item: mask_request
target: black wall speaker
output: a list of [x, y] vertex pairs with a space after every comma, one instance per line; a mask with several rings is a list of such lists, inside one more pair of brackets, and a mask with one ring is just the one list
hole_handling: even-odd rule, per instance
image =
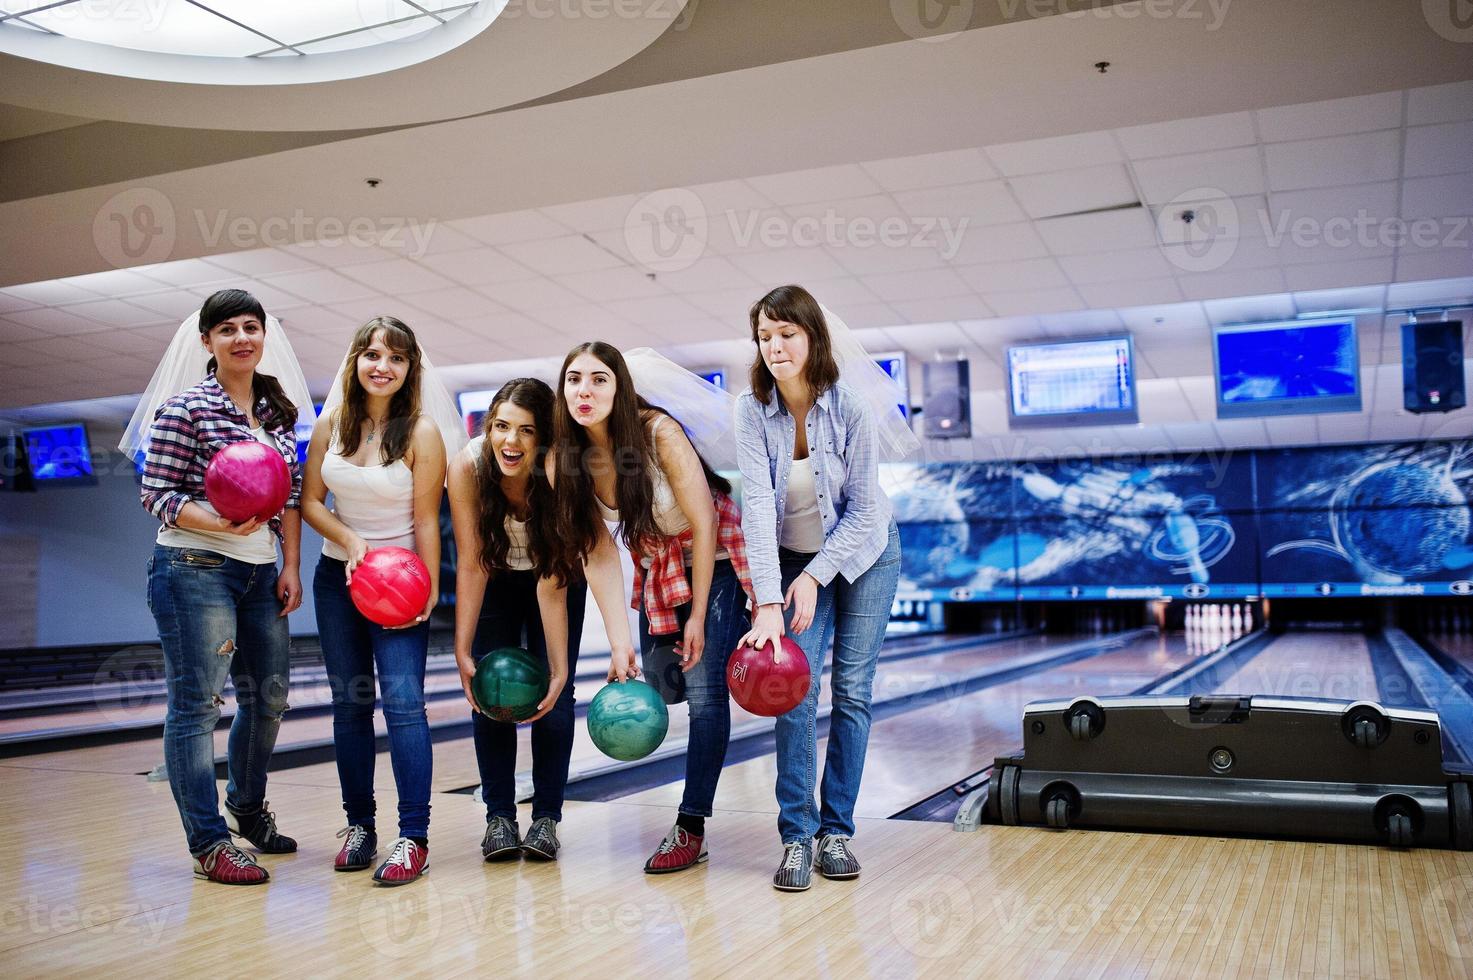
[[923, 362], [923, 411], [924, 433], [929, 438], [971, 438], [970, 410], [969, 362], [965, 360]]
[[1446, 412], [1466, 407], [1462, 326], [1461, 320], [1402, 324], [1402, 339], [1404, 382], [1404, 405], [1407, 411], [1415, 413]]

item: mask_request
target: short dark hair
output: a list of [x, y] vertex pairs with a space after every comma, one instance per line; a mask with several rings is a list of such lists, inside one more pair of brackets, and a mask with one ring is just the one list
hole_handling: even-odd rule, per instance
[[[822, 395], [839, 381], [839, 369], [833, 354], [831, 337], [819, 302], [802, 286], [790, 284], [776, 288], [753, 304], [749, 312], [753, 345], [759, 345], [758, 328], [760, 318], [765, 315], [770, 321], [790, 323], [804, 330], [809, 342], [809, 350], [803, 373], [804, 379], [815, 397]], [[754, 394], [764, 405], [769, 403], [776, 384], [762, 357], [759, 346], [749, 372], [749, 383]]]

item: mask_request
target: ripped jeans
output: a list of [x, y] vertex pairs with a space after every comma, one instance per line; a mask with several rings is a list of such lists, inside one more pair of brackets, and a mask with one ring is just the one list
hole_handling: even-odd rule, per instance
[[290, 632], [274, 592], [278, 575], [276, 564], [253, 565], [203, 549], [157, 546], [148, 563], [149, 607], [156, 620], [163, 649], [168, 698], [163, 737], [166, 768], [192, 855], [199, 855], [230, 835], [219, 809], [216, 784], [214, 737], [227, 676], [233, 679], [237, 708], [229, 733], [227, 804], [238, 811], [252, 811], [264, 801], [267, 768], [287, 702]]

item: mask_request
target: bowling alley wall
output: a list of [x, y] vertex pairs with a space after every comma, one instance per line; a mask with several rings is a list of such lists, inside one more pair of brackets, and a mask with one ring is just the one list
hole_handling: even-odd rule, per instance
[[902, 543], [901, 594], [963, 601], [1346, 596], [1473, 596], [1473, 510], [1473, 442], [1465, 440], [1284, 449], [1208, 450], [1176, 454], [891, 466], [881, 475], [894, 506]]

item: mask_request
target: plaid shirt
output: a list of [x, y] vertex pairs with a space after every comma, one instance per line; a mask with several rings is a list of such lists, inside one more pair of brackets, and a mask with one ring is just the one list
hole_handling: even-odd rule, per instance
[[[639, 560], [634, 561], [633, 595], [631, 608], [638, 610], [643, 606], [649, 622], [649, 632], [653, 635], [675, 634], [680, 628], [674, 608], [692, 601], [692, 590], [685, 572], [684, 549], [692, 540], [692, 531], [688, 529], [679, 535], [664, 537], [658, 550], [650, 556], [650, 567], [646, 571]], [[717, 535], [718, 545], [726, 550], [734, 570], [750, 600], [754, 595], [741, 525], [741, 512], [729, 496], [713, 490], [712, 495], [718, 518]]]
[[[204, 381], [164, 402], [155, 414], [144, 464], [140, 496], [144, 507], [166, 526], [175, 528], [180, 513], [188, 502], [205, 498], [204, 479], [208, 463], [221, 448], [231, 443], [256, 441], [246, 418], [211, 373]], [[302, 483], [294, 428], [272, 430], [269, 403], [263, 397], [255, 406], [256, 419], [266, 426], [292, 475], [292, 490], [285, 507], [298, 508]], [[268, 523], [279, 540], [282, 536], [279, 516]]]

